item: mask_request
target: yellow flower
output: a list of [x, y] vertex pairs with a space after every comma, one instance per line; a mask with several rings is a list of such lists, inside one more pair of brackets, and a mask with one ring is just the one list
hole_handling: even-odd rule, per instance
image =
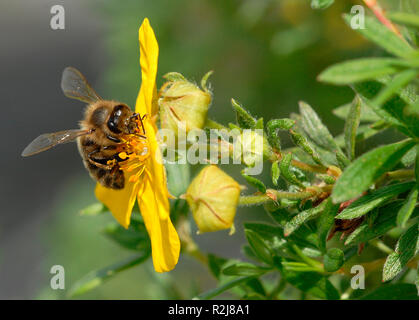
[[153, 264], [156, 272], [164, 272], [172, 270], [178, 262], [180, 247], [179, 237], [170, 219], [169, 196], [164, 168], [159, 147], [156, 139], [157, 129], [155, 122], [157, 113], [156, 98], [157, 94], [156, 85], [156, 79], [158, 60], [158, 43], [147, 18], [145, 18], [139, 30], [140, 54], [140, 61], [142, 77], [142, 85], [136, 103], [135, 111], [142, 116], [146, 115], [143, 121], [146, 140], [135, 135], [129, 135], [124, 142], [130, 152], [119, 154], [123, 158], [128, 158], [121, 167], [125, 175], [125, 187], [121, 190], [110, 189], [97, 184], [95, 192], [97, 198], [107, 206], [115, 218], [123, 227], [128, 228], [133, 207], [136, 199], [138, 203], [144, 222], [151, 240]]

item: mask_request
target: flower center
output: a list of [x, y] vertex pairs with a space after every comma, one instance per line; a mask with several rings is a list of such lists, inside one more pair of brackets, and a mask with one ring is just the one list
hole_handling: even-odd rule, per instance
[[121, 139], [122, 143], [124, 146], [124, 151], [120, 152], [118, 155], [123, 161], [119, 163], [120, 169], [126, 172], [133, 172], [129, 179], [130, 182], [137, 182], [144, 170], [145, 166], [144, 167], [145, 161], [150, 155], [150, 149], [148, 143], [148, 141], [143, 128], [142, 121], [138, 116], [135, 121], [137, 122], [137, 128], [135, 133], [124, 135]]

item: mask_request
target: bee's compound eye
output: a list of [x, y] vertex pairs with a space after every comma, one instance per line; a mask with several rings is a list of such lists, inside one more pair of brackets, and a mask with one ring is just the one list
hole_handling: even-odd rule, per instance
[[120, 122], [123, 111], [124, 106], [123, 105], [119, 105], [113, 108], [115, 109], [113, 110], [111, 115], [108, 120], [107, 125], [110, 131], [111, 131], [114, 133], [118, 134], [122, 132], [118, 127]]

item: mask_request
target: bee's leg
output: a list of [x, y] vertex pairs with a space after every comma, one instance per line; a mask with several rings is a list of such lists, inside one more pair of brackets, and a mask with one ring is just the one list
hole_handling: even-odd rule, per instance
[[120, 141], [119, 139], [109, 135], [105, 136], [110, 140], [117, 143], [121, 143], [121, 139]]
[[114, 165], [108, 165], [101, 162], [106, 162], [113, 159], [97, 159], [93, 158], [93, 155], [98, 153], [100, 152], [100, 148], [97, 149], [89, 153], [87, 157], [89, 162], [94, 165], [98, 167], [106, 170], [110, 170], [113, 169]]

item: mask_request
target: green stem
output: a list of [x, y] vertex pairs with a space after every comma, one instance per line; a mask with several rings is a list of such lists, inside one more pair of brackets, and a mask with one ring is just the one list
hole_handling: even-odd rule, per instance
[[399, 170], [391, 171], [387, 172], [380, 177], [376, 182], [376, 186], [380, 186], [384, 185], [387, 181], [391, 180], [406, 179], [414, 178], [415, 176], [415, 170], [413, 169], [401, 169]]
[[305, 262], [309, 265], [313, 267], [316, 271], [320, 273], [324, 273], [324, 271], [323, 267], [321, 263], [304, 255], [300, 248], [297, 245], [293, 244], [291, 246], [297, 255]]
[[371, 240], [370, 243], [371, 244], [378, 249], [383, 252], [387, 254], [390, 254], [394, 252], [391, 248], [386, 245], [382, 240], [380, 240], [374, 239], [376, 240]]
[[278, 295], [280, 293], [284, 290], [287, 284], [286, 280], [285, 280], [281, 275], [277, 284], [272, 290], [268, 296], [268, 298], [272, 300], [275, 299]]
[[266, 194], [262, 195], [257, 195], [245, 196], [241, 196], [239, 199], [239, 205], [242, 206], [261, 205], [271, 200]]

